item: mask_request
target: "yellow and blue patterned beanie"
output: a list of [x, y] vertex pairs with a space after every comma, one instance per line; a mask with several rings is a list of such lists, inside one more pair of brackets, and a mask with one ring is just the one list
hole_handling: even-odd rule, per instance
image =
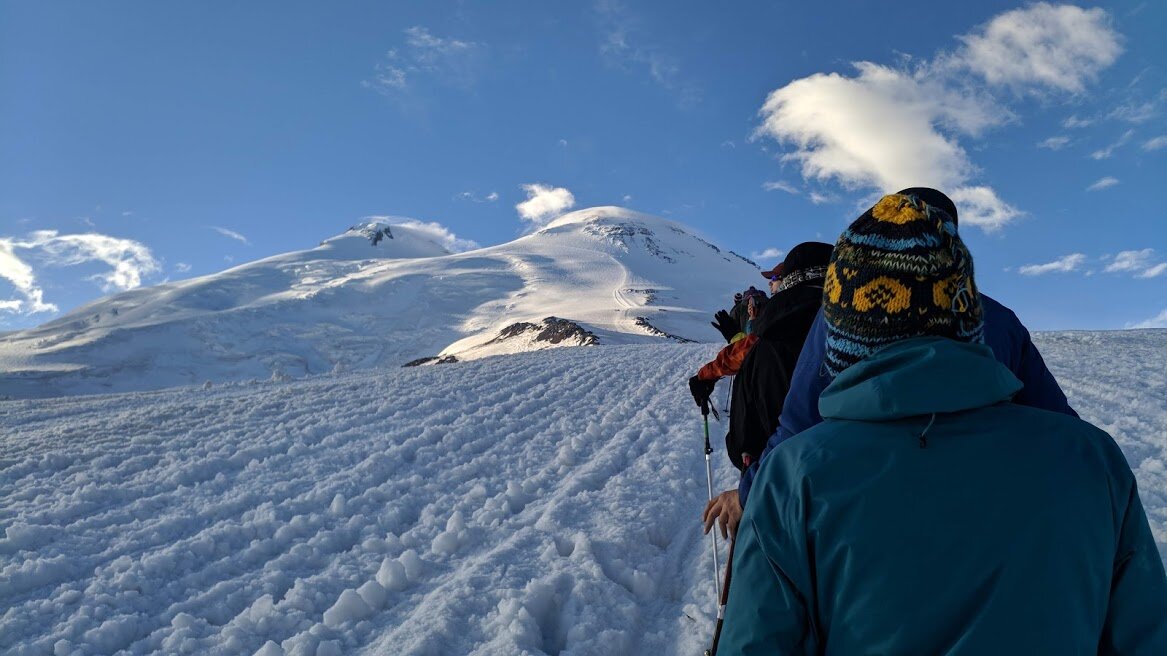
[[944, 210], [930, 205], [913, 195], [893, 194], [884, 197], [848, 227], [837, 240], [824, 283], [823, 311], [827, 326], [825, 367], [832, 376], [887, 345], [912, 337], [934, 335], [966, 342], [983, 342], [982, 307], [974, 280], [972, 257], [958, 235], [955, 222]]

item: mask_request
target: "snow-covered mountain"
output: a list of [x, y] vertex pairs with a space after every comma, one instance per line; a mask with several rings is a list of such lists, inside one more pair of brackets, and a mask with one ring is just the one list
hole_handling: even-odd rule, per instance
[[[0, 401], [0, 653], [15, 656], [53, 654], [335, 655], [698, 654], [708, 646], [715, 618], [711, 546], [699, 527], [707, 496], [701, 419], [684, 381], [717, 351], [715, 344], [650, 344], [544, 351], [440, 367], [350, 372], [287, 382], [262, 382], [71, 398]], [[1036, 334], [1035, 341], [1078, 413], [1114, 436], [1132, 466], [1160, 553], [1167, 556], [1167, 330]], [[736, 473], [719, 445], [725, 422], [713, 424], [717, 490], [736, 485]]]
[[0, 335], [0, 395], [19, 398], [95, 392], [140, 390], [232, 380], [297, 378], [318, 373], [454, 359], [460, 360], [567, 345], [614, 344], [714, 339], [709, 314], [726, 305], [733, 290], [763, 282], [754, 263], [702, 240], [681, 224], [620, 208], [602, 207], [569, 213], [536, 232], [506, 244], [454, 254], [431, 232], [414, 226], [374, 222], [359, 225], [313, 249], [271, 257], [207, 276], [135, 290], [102, 299], [37, 328]]

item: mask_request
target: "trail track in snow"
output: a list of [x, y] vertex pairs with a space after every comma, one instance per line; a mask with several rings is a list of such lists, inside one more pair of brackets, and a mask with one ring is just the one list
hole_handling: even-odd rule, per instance
[[[699, 653], [713, 625], [709, 553], [697, 519], [706, 499], [701, 424], [683, 381], [717, 350], [707, 344], [561, 349], [444, 366], [349, 373], [282, 383], [260, 383], [118, 395], [0, 402], [0, 653], [417, 654]], [[1167, 330], [1116, 333], [1053, 333], [1034, 336], [1048, 363], [1082, 416], [1113, 434], [1131, 462], [1162, 554], [1167, 548]], [[713, 424], [717, 488], [731, 487], [736, 475], [719, 448], [725, 424]]]
[[[699, 419], [681, 381], [713, 352], [711, 347], [652, 346], [581, 349], [498, 358], [476, 363], [263, 384], [4, 404], [1, 495], [0, 588], [0, 653], [255, 653], [271, 641], [289, 653], [310, 652], [331, 640], [346, 653], [595, 653], [677, 653], [698, 650], [707, 630], [696, 630], [683, 611], [707, 619], [693, 604], [713, 594], [697, 520], [705, 495]], [[377, 580], [382, 592], [364, 590], [376, 604], [338, 604], [347, 592]], [[728, 463], [719, 465], [726, 488], [734, 481]]]

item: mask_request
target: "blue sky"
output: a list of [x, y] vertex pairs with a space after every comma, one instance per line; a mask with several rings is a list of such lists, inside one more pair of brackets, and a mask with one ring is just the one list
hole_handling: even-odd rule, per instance
[[812, 238], [830, 241], [882, 192], [913, 185], [937, 185], [956, 199], [982, 290], [1012, 307], [1032, 329], [1167, 327], [1167, 91], [1167, 4], [1148, 2], [1090, 4], [794, 2], [393, 2], [308, 3], [0, 2], [0, 331], [36, 325], [113, 291], [211, 273], [276, 253], [309, 248], [367, 216], [396, 216], [437, 224], [454, 239], [489, 245], [511, 240], [561, 211], [617, 204], [689, 224], [703, 236], [769, 267], [792, 245]]

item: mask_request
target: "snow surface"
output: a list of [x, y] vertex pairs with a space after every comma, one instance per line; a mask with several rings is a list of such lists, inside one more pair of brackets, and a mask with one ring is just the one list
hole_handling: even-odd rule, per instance
[[[754, 263], [702, 240], [681, 224], [612, 206], [571, 212], [535, 233], [506, 244], [453, 254], [424, 227], [373, 222], [359, 225], [313, 249], [264, 259], [208, 276], [139, 289], [102, 299], [34, 329], [0, 334], [0, 398], [26, 398], [159, 389], [173, 386], [257, 379], [289, 379], [329, 372], [398, 366], [420, 358], [451, 355], [463, 360], [557, 346], [524, 338], [496, 340], [501, 330], [517, 322], [538, 323], [550, 316], [574, 321], [604, 344], [659, 343], [670, 338], [709, 341], [709, 316], [730, 303], [735, 284], [764, 284]], [[373, 245], [370, 237], [387, 226], [392, 234]]]
[[[558, 349], [434, 367], [345, 372], [286, 382], [268, 381], [99, 396], [0, 402], [0, 654], [694, 654], [705, 647], [713, 625], [713, 587], [708, 541], [698, 529], [706, 494], [700, 418], [688, 395], [685, 379], [715, 353], [716, 345], [657, 344]], [[1113, 434], [1133, 466], [1160, 550], [1167, 555], [1167, 331], [1037, 334], [1042, 353], [1083, 417]], [[736, 474], [720, 448], [724, 425], [712, 426], [718, 488], [733, 486]]]

